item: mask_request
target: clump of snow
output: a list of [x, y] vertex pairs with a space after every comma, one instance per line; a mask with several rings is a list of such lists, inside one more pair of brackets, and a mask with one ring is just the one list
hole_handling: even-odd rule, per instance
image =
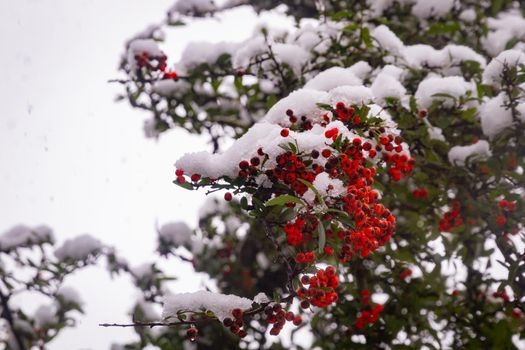
[[371, 36], [376, 40], [380, 47], [391, 53], [395, 55], [399, 55], [400, 56], [404, 48], [404, 44], [388, 27], [384, 25], [380, 25], [371, 32]]
[[[281, 65], [284, 64], [288, 65], [296, 75], [300, 74], [303, 68], [307, 63], [311, 57], [310, 53], [302, 47], [294, 43], [279, 43], [267, 42], [262, 35], [258, 35], [240, 44], [235, 52], [232, 56], [233, 67], [237, 69], [240, 68], [247, 67], [254, 58], [263, 55], [270, 58], [270, 54], [273, 53], [273, 57], [277, 63]], [[268, 59], [263, 62], [263, 68], [271, 69], [275, 64], [272, 59]]]
[[368, 62], [363, 61], [359, 61], [347, 68], [350, 72], [351, 72], [358, 78], [362, 80], [363, 80], [372, 72], [372, 68], [369, 64]]
[[[212, 154], [205, 152], [186, 154], [175, 163], [176, 167], [183, 170], [188, 174], [199, 174], [206, 177], [217, 178], [224, 176], [234, 177], [238, 175], [238, 165], [240, 161], [249, 159], [255, 155], [258, 149], [262, 148], [269, 158], [264, 167], [270, 169], [275, 166], [275, 158], [283, 152], [280, 144], [294, 141], [300, 151], [310, 152], [314, 149], [322, 149], [328, 141], [324, 135], [325, 128], [320, 125], [323, 115], [328, 112], [318, 106], [318, 103], [334, 103], [345, 100], [345, 92], [351, 98], [367, 96], [371, 97], [370, 90], [361, 86], [342, 86], [328, 92], [304, 89], [294, 92], [274, 105], [263, 119], [254, 125], [228, 149], [222, 153]], [[304, 117], [313, 123], [313, 129], [302, 132], [290, 131], [288, 137], [282, 137], [280, 133], [283, 127], [290, 125], [289, 117], [285, 113], [290, 109], [299, 118]], [[391, 117], [382, 107], [376, 104], [369, 104], [369, 116], [383, 119], [383, 126], [389, 128], [392, 134], [400, 134]], [[330, 128], [337, 127], [340, 133], [351, 139], [356, 136], [340, 122], [333, 122], [325, 127]], [[320, 158], [315, 161], [320, 165], [324, 165], [326, 159]]]
[[79, 293], [73, 288], [68, 286], [64, 286], [59, 289], [57, 293], [57, 296], [67, 303], [73, 303], [81, 305], [83, 303], [82, 298], [81, 298]]
[[261, 36], [256, 36], [245, 41], [235, 53], [232, 58], [233, 67], [237, 69], [248, 66], [253, 58], [267, 51], [268, 47], [263, 37]]
[[[331, 178], [328, 173], [323, 172], [318, 175], [313, 182], [313, 186], [317, 189], [319, 194], [323, 197], [328, 197], [326, 196], [334, 197], [338, 197], [346, 192], [346, 188], [341, 180]], [[304, 193], [303, 198], [309, 203], [313, 203], [315, 199], [315, 194], [312, 189], [309, 189]]]
[[427, 131], [429, 135], [430, 139], [435, 140], [441, 141], [445, 142], [446, 141], [441, 128], [437, 127], [431, 125], [429, 121], [425, 117], [424, 121], [427, 126]]
[[193, 233], [190, 227], [184, 222], [173, 222], [171, 223], [167, 223], [161, 226], [158, 231], [160, 239], [164, 242], [170, 244], [177, 246], [181, 246], [191, 242], [191, 240]]
[[174, 294], [166, 297], [164, 301], [164, 305], [162, 315], [163, 319], [177, 318], [177, 313], [182, 312], [195, 312], [212, 311], [217, 318], [222, 321], [227, 317], [231, 317], [231, 311], [237, 308], [245, 310], [250, 308], [253, 302], [252, 300], [234, 295], [229, 295], [217, 293], [213, 293], [208, 291], [197, 291], [199, 292]]
[[33, 317], [35, 321], [36, 326], [40, 328], [45, 328], [46, 326], [50, 326], [55, 324], [58, 322], [57, 311], [56, 305], [52, 304], [48, 305], [41, 305], [35, 312]]
[[450, 13], [454, 6], [454, 0], [417, 0], [411, 11], [414, 16], [425, 19], [433, 17], [440, 18], [445, 16]]
[[[449, 108], [455, 105], [456, 100], [460, 97], [465, 95], [469, 92], [476, 91], [473, 83], [465, 81], [463, 77], [456, 76], [446, 77], [441, 77], [433, 76], [427, 78], [420, 83], [415, 95], [419, 109], [425, 109], [431, 106], [434, 101], [443, 101], [443, 106]], [[445, 94], [440, 96], [439, 94]]]
[[300, 74], [303, 66], [307, 63], [310, 58], [310, 53], [301, 47], [297, 45], [293, 44], [285, 44], [279, 43], [273, 45], [272, 49], [276, 59], [280, 64], [285, 64], [291, 67], [295, 74], [298, 75]]
[[475, 21], [476, 17], [477, 17], [476, 12], [473, 8], [467, 8], [460, 13], [458, 18], [463, 21], [466, 22], [471, 22]]
[[227, 209], [225, 201], [212, 196], [207, 196], [203, 204], [199, 209], [198, 214], [199, 219], [203, 219], [210, 215], [212, 215], [218, 212], [223, 212], [227, 211]]
[[130, 269], [133, 275], [137, 280], [141, 280], [150, 279], [155, 273], [155, 264], [151, 263], [143, 263], [143, 264], [133, 267]]
[[88, 234], [84, 234], [74, 238], [66, 240], [60, 247], [55, 250], [55, 256], [60, 260], [83, 260], [87, 258], [91, 255], [97, 254], [103, 249], [103, 244], [97, 239]]
[[52, 231], [49, 227], [42, 225], [31, 228], [24, 225], [17, 225], [0, 235], [0, 251], [9, 251], [21, 247], [28, 247], [44, 243], [54, 243], [54, 236]]
[[202, 64], [214, 64], [223, 54], [231, 55], [238, 49], [239, 45], [238, 43], [224, 42], [213, 43], [200, 41], [201, 42], [190, 42], [185, 48], [181, 56], [181, 59], [177, 65], [176, 70], [181, 72], [185, 72]]
[[487, 27], [489, 28], [489, 32], [486, 37], [481, 38], [481, 42], [485, 50], [492, 56], [496, 56], [506, 48], [509, 41], [515, 38], [521, 40], [525, 39], [525, 20], [519, 11], [511, 10], [511, 11], [499, 13], [496, 18], [487, 18]]
[[448, 154], [448, 158], [451, 164], [460, 166], [464, 166], [467, 158], [472, 159], [486, 159], [492, 155], [489, 144], [486, 140], [481, 140], [476, 143], [471, 145], [463, 146], [455, 146], [450, 149]]
[[334, 105], [339, 102], [343, 102], [347, 105], [365, 105], [374, 102], [374, 96], [371, 89], [363, 86], [346, 86], [340, 86], [333, 89], [329, 91], [330, 100], [330, 104]]
[[362, 81], [349, 69], [338, 67], [333, 67], [319, 73], [312, 79], [305, 84], [304, 89], [318, 90], [323, 91], [328, 91], [336, 87], [347, 85], [361, 85]]
[[166, 80], [161, 80], [154, 83], [151, 89], [156, 93], [164, 97], [176, 97], [181, 96], [190, 90], [191, 86], [187, 81], [182, 80], [164, 79]]
[[270, 302], [270, 300], [269, 298], [265, 293], [261, 292], [255, 296], [253, 300], [254, 302], [259, 304], [268, 303]]
[[486, 67], [483, 73], [483, 83], [488, 84], [492, 84], [497, 86], [501, 83], [502, 75], [506, 66], [510, 68], [518, 66], [520, 64], [525, 64], [525, 53], [517, 50], [507, 50], [502, 52], [489, 63]]
[[218, 9], [213, 0], [178, 0], [170, 10], [169, 13], [177, 12], [184, 15], [199, 14], [203, 14], [213, 12]]
[[440, 69], [443, 74], [447, 75], [460, 74], [459, 64], [465, 61], [474, 61], [479, 63], [484, 68], [486, 64], [485, 58], [468, 47], [460, 45], [450, 44], [439, 50], [436, 49], [429, 45], [420, 44], [405, 46], [401, 40], [386, 25], [381, 25], [372, 30], [371, 35], [379, 46], [395, 57], [402, 59], [410, 68], [419, 69], [426, 67], [433, 69]]
[[[494, 98], [488, 99], [480, 106], [479, 113], [483, 133], [491, 138], [495, 136], [504, 129], [512, 126], [513, 121], [511, 109], [506, 107], [507, 101], [506, 95], [502, 92]], [[521, 114], [517, 117], [525, 122], [525, 114]]]
[[386, 65], [376, 77], [371, 85], [371, 89], [377, 103], [381, 105], [384, 104], [386, 98], [395, 98], [399, 100], [404, 104], [408, 104], [408, 98], [405, 87], [401, 84], [400, 79], [403, 74], [403, 70], [397, 67], [390, 65]]
[[286, 112], [290, 108], [293, 112], [297, 117], [306, 116], [311, 120], [320, 120], [323, 115], [326, 111], [322, 110], [316, 103], [329, 103], [329, 96], [326, 92], [313, 90], [306, 88], [292, 92], [290, 95], [276, 103], [268, 112], [262, 121], [283, 126], [288, 126], [291, 124], [287, 115]]

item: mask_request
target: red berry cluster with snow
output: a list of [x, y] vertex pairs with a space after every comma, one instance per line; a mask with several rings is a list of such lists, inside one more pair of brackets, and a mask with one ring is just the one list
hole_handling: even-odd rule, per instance
[[[402, 142], [399, 132], [387, 113], [375, 105], [335, 103], [327, 104], [333, 97], [323, 92], [304, 89], [295, 92], [275, 105], [261, 122], [256, 124], [224, 153], [214, 154], [203, 152], [184, 155], [176, 164], [176, 183], [190, 189], [208, 188], [212, 191], [227, 189], [223, 199], [230, 202], [234, 196], [243, 197], [245, 208], [261, 221], [272, 222], [269, 235], [275, 232], [283, 238], [294, 254], [286, 257], [293, 266], [290, 278], [297, 278], [302, 273], [314, 270], [314, 276], [302, 275], [300, 288], [288, 291], [291, 296], [297, 295], [303, 309], [308, 309], [311, 305], [322, 308], [332, 305], [338, 298], [339, 277], [335, 267], [320, 268], [316, 264], [332, 259], [343, 265], [355, 258], [365, 257], [388, 241], [394, 232], [395, 218], [388, 208], [380, 203], [381, 193], [373, 187], [376, 176], [386, 176], [396, 183], [410, 174], [415, 164], [408, 151], [408, 145]], [[275, 322], [271, 333], [278, 334], [281, 323]]]

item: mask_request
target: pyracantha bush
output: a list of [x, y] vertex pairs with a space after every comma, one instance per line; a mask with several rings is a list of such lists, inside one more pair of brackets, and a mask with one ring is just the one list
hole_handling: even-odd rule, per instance
[[[197, 349], [282, 348], [360, 349], [369, 348], [522, 348], [525, 335], [524, 171], [525, 163], [525, 25], [523, 4], [518, 1], [389, 0], [373, 1], [225, 1], [177, 0], [160, 25], [153, 25], [127, 42], [120, 66], [125, 91], [120, 97], [151, 115], [144, 127], [147, 137], [169, 137], [168, 129], [180, 128], [210, 137], [213, 153], [202, 152], [186, 155], [176, 162], [174, 183], [185, 189], [221, 193], [207, 201], [194, 228], [179, 222], [158, 227], [159, 257], [193, 265], [195, 270], [214, 278], [208, 289], [194, 293], [172, 293], [165, 282], [170, 279], [154, 263], [132, 268], [113, 252], [106, 252], [111, 273], [129, 273], [142, 295], [133, 308], [133, 326], [140, 340], [111, 349], [140, 349], [150, 345], [163, 349], [185, 349], [192, 342]], [[260, 25], [245, 42], [189, 43], [178, 62], [172, 62], [168, 43], [162, 44], [166, 27], [192, 23], [193, 18], [219, 17], [226, 11], [253, 10], [292, 17], [295, 24], [286, 31]], [[41, 345], [58, 333], [59, 325], [37, 337], [16, 326], [11, 307], [1, 312], [10, 332], [28, 346]], [[0, 244], [0, 268], [4, 273], [2, 295], [9, 295], [13, 276], [1, 261], [9, 256], [23, 266], [37, 266]], [[34, 326], [38, 315], [18, 317]], [[12, 340], [4, 341], [8, 349], [15, 348]], [[67, 319], [66, 309], [55, 314]], [[22, 283], [24, 289], [34, 288], [34, 284]]]
[[[190, 23], [193, 16], [213, 17], [238, 8], [277, 12], [284, 10], [297, 24], [288, 31], [259, 26], [252, 37], [241, 43], [190, 43], [170, 70], [177, 73], [172, 78], [147, 67], [138, 72], [129, 54], [121, 65], [129, 102], [154, 114], [145, 127], [148, 135], [158, 137], [169, 129], [178, 127], [211, 137], [214, 154], [203, 152], [186, 155], [176, 163], [175, 183], [187, 189], [221, 193], [185, 244], [184, 258], [198, 270], [217, 278], [218, 291], [246, 298], [238, 347], [266, 347], [266, 336], [280, 333], [279, 346], [289, 344], [280, 329], [285, 327], [287, 311], [302, 316], [301, 326], [313, 334], [306, 346], [326, 349], [371, 347], [448, 348], [519, 347], [519, 339], [524, 337], [523, 310], [525, 284], [523, 194], [525, 97], [523, 86], [525, 79], [524, 24], [522, 4], [510, 1], [413, 1], [228, 1], [224, 3], [178, 1], [168, 13], [168, 24]], [[219, 318], [213, 305], [198, 304], [193, 312], [198, 327], [211, 327], [202, 318]], [[221, 330], [212, 328], [197, 335], [196, 346], [204, 348]], [[181, 244], [159, 245], [167, 256], [180, 255]], [[232, 147], [221, 150], [221, 138], [235, 137]], [[139, 36], [144, 44], [163, 27]], [[264, 303], [256, 296], [260, 291], [269, 296]], [[294, 331], [290, 335], [295, 347], [300, 348]]]

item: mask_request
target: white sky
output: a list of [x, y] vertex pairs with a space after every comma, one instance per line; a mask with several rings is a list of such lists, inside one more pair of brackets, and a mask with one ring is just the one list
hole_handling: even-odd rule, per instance
[[[185, 220], [193, 225], [204, 194], [187, 192], [172, 184], [174, 161], [185, 152], [209, 149], [204, 140], [181, 131], [170, 132], [157, 142], [145, 139], [142, 130], [142, 122], [148, 115], [131, 109], [125, 102], [116, 103], [112, 100], [121, 89], [117, 84], [108, 84], [107, 80], [117, 76], [117, 65], [125, 40], [147, 26], [160, 20], [174, 0], [16, 0], [0, 1], [0, 100], [0, 233], [19, 223], [30, 225], [47, 224], [53, 228], [59, 241], [86, 232], [117, 248], [134, 265], [153, 259], [156, 235], [154, 230], [155, 222]], [[96, 326], [100, 322], [129, 322], [127, 312], [137, 296], [127, 279], [110, 280], [103, 268], [85, 269], [65, 283], [75, 286], [83, 295], [87, 316], [81, 318], [78, 328], [66, 331], [52, 344], [51, 349], [106, 349], [110, 343], [130, 339], [132, 332], [126, 329], [103, 329]], [[187, 41], [241, 40], [249, 36], [256, 21], [252, 13], [245, 9], [230, 14], [223, 24], [211, 19], [169, 33], [170, 51], [166, 54], [177, 57]], [[168, 266], [167, 272], [183, 275], [177, 291], [196, 290], [199, 286], [188, 267]], [[30, 310], [36, 306], [34, 300], [22, 299], [22, 303]]]

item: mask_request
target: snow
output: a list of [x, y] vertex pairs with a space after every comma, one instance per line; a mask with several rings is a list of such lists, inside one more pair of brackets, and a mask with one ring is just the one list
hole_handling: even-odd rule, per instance
[[35, 312], [33, 317], [35, 321], [35, 325], [40, 328], [45, 328], [46, 326], [50, 326], [55, 324], [59, 321], [57, 315], [56, 316], [57, 310], [56, 305], [52, 304], [50, 305], [43, 305], [39, 306]]
[[489, 32], [487, 36], [481, 39], [482, 44], [484, 48], [490, 55], [495, 56], [504, 50], [509, 41], [514, 38], [521, 40], [525, 40], [525, 20], [519, 12], [520, 11], [511, 10], [511, 11], [499, 13], [496, 18], [487, 18], [487, 27], [489, 28]]
[[217, 62], [220, 56], [225, 54], [232, 55], [238, 49], [239, 45], [238, 43], [224, 42], [213, 43], [200, 41], [189, 42], [182, 53], [180, 62], [176, 66], [176, 70], [184, 73], [202, 64], [207, 64], [212, 65]]
[[203, 219], [210, 215], [212, 215], [218, 212], [224, 212], [227, 210], [226, 203], [218, 198], [213, 196], [208, 196], [205, 200], [201, 207], [199, 208], [198, 215], [199, 220]]
[[[444, 77], [431, 76], [423, 80], [419, 85], [415, 95], [419, 109], [426, 109], [431, 106], [433, 101], [442, 101], [444, 107], [449, 108], [454, 106], [455, 100], [462, 96], [465, 96], [469, 91], [472, 92], [476, 91], [475, 86], [473, 83], [465, 81], [463, 77], [456, 76]], [[446, 94], [452, 97], [444, 96], [433, 96], [436, 94]]]
[[374, 101], [374, 97], [373, 93], [371, 89], [363, 86], [340, 86], [333, 89], [329, 91], [330, 104], [334, 105], [339, 102], [343, 102], [347, 105], [360, 105], [372, 103]]
[[431, 140], [436, 140], [445, 142], [446, 140], [443, 134], [443, 132], [441, 128], [437, 127], [431, 125], [427, 118], [425, 118], [424, 121], [427, 126], [427, 131]]
[[501, 29], [502, 30], [491, 31], [484, 37], [481, 38], [481, 43], [483, 47], [491, 56], [495, 56], [502, 52], [506, 47], [507, 43], [514, 37], [511, 32], [507, 30]]
[[371, 85], [371, 89], [377, 103], [381, 105], [385, 103], [385, 99], [389, 97], [398, 99], [404, 104], [408, 104], [408, 96], [406, 96], [406, 91], [405, 87], [401, 84], [400, 79], [400, 75], [402, 75], [402, 71], [400, 69], [396, 70], [394, 66], [386, 66], [376, 77]]
[[468, 23], [475, 21], [476, 17], [477, 17], [475, 9], [471, 8], [467, 8], [460, 13], [458, 18], [463, 21], [466, 22], [470, 22]]
[[[491, 138], [497, 135], [501, 131], [506, 128], [511, 127], [513, 122], [511, 110], [504, 107], [507, 101], [505, 93], [502, 92], [494, 98], [488, 99], [480, 106], [479, 113], [483, 133]], [[525, 115], [522, 115], [520, 119], [525, 120]]]
[[154, 83], [152, 89], [154, 92], [164, 97], [179, 97], [186, 93], [191, 89], [191, 85], [186, 81], [182, 80], [164, 79], [166, 80], [161, 80]]
[[67, 286], [63, 286], [58, 290], [57, 295], [64, 301], [68, 303], [74, 303], [79, 305], [83, 304], [82, 298], [81, 298], [79, 293], [72, 287]]
[[328, 91], [336, 87], [346, 85], [361, 85], [362, 81], [350, 70], [345, 68], [337, 67], [333, 67], [321, 72], [305, 84], [304, 88], [308, 89], [324, 91]]
[[232, 58], [233, 67], [236, 69], [248, 66], [253, 57], [260, 55], [268, 49], [268, 46], [262, 36], [256, 36], [249, 39], [242, 43], [239, 48], [234, 54]]
[[190, 243], [193, 235], [191, 228], [184, 222], [174, 222], [170, 223], [167, 223], [161, 226], [158, 231], [160, 237], [163, 242], [177, 246], [181, 246]]
[[99, 240], [88, 234], [84, 234], [74, 238], [66, 240], [60, 247], [55, 250], [55, 256], [60, 260], [83, 260], [87, 258], [91, 255], [94, 255], [98, 253], [102, 250], [103, 246]]
[[[189, 153], [180, 158], [175, 164], [176, 168], [184, 170], [186, 174], [199, 174], [206, 177], [217, 178], [224, 176], [237, 177], [239, 169], [238, 165], [240, 161], [249, 159], [257, 154], [257, 150], [262, 147], [269, 158], [265, 164], [263, 170], [275, 167], [275, 159], [282, 151], [280, 144], [294, 141], [300, 151], [310, 152], [314, 149], [322, 149], [327, 141], [324, 133], [326, 129], [320, 125], [322, 115], [327, 112], [316, 106], [318, 102], [326, 103], [336, 95], [333, 90], [329, 94], [322, 91], [303, 89], [294, 92], [277, 103], [260, 122], [255, 124], [241, 137], [234, 142], [231, 147], [222, 153], [212, 154], [205, 152]], [[288, 137], [282, 137], [280, 133], [283, 127], [290, 123], [286, 114], [287, 109], [293, 110], [294, 114], [299, 117], [305, 116], [308, 120], [312, 121], [313, 126], [311, 130], [300, 132], [290, 131]], [[389, 132], [395, 135], [400, 133], [390, 115], [381, 106], [371, 103], [369, 115], [383, 119], [385, 127], [390, 128]], [[340, 121], [329, 123], [326, 128], [338, 128], [340, 133], [352, 139], [357, 136], [345, 127]], [[367, 91], [367, 88], [346, 86], [333, 89], [338, 91], [342, 89], [354, 89], [352, 97], [356, 96], [355, 91]], [[315, 161], [322, 166], [326, 159], [320, 158]], [[337, 96], [338, 100], [342, 96]]]
[[[338, 197], [345, 193], [346, 193], [346, 188], [341, 180], [331, 178], [329, 174], [325, 172], [321, 172], [314, 180], [313, 185], [319, 193], [323, 198], [328, 196], [333, 197]], [[310, 188], [303, 194], [303, 199], [307, 201], [308, 203], [313, 204], [315, 200], [315, 194]], [[329, 186], [333, 186], [333, 189], [329, 190]]]
[[514, 67], [520, 64], [525, 64], [525, 53], [517, 50], [507, 50], [502, 52], [496, 57], [490, 61], [490, 62], [486, 67], [483, 73], [483, 83], [493, 85], [499, 86], [500, 84], [505, 65], [509, 67], [509, 68]]
[[329, 103], [329, 94], [325, 92], [313, 90], [306, 88], [292, 92], [290, 95], [276, 103], [268, 112], [262, 121], [283, 126], [288, 126], [291, 124], [286, 113], [287, 109], [292, 109], [295, 115], [299, 117], [304, 116], [308, 116], [309, 119], [316, 121], [321, 119], [325, 111], [318, 107], [317, 103]]
[[371, 32], [371, 36], [376, 40], [380, 47], [393, 54], [399, 56], [404, 48], [404, 44], [388, 27], [384, 25], [380, 25]]
[[484, 159], [492, 155], [490, 149], [489, 143], [485, 140], [481, 140], [476, 143], [471, 145], [463, 146], [455, 146], [450, 149], [448, 154], [448, 158], [451, 164], [455, 165], [464, 166], [467, 158], [472, 157], [469, 159]]
[[255, 296], [253, 300], [254, 302], [259, 304], [268, 303], [270, 302], [270, 300], [269, 298], [265, 293], [261, 292]]
[[348, 68], [349, 71], [353, 73], [356, 77], [362, 80], [363, 80], [371, 73], [372, 69], [368, 62], [363, 61], [359, 61], [354, 64]]
[[143, 280], [148, 279], [154, 275], [155, 271], [155, 264], [153, 263], [144, 263], [137, 266], [135, 266], [130, 269], [134, 277], [138, 280]]
[[454, 5], [454, 0], [417, 0], [411, 11], [413, 15], [414, 15], [420, 18], [425, 19], [432, 17], [439, 18], [443, 17], [450, 13]]
[[170, 10], [169, 13], [176, 12], [185, 15], [189, 15], [194, 13], [197, 14], [202, 14], [210, 12], [217, 10], [217, 6], [215, 4], [212, 0], [178, 0], [175, 4]]
[[21, 247], [28, 247], [46, 242], [50, 243], [54, 242], [54, 235], [50, 227], [42, 225], [31, 228], [24, 225], [17, 225], [0, 235], [0, 251], [9, 251]]
[[277, 61], [281, 64], [285, 64], [290, 66], [296, 75], [300, 75], [303, 66], [305, 66], [308, 61], [311, 57], [309, 52], [304, 49], [300, 46], [293, 44], [285, 44], [280, 43], [272, 45], [272, 50], [274, 54]]
[[165, 319], [177, 318], [177, 312], [195, 312], [212, 311], [219, 320], [222, 321], [227, 317], [231, 317], [231, 311], [237, 308], [245, 310], [251, 308], [253, 301], [249, 299], [240, 297], [235, 295], [229, 295], [217, 293], [213, 293], [208, 291], [197, 291], [199, 292], [174, 294], [166, 297], [164, 301], [164, 306], [162, 314], [162, 318]]

